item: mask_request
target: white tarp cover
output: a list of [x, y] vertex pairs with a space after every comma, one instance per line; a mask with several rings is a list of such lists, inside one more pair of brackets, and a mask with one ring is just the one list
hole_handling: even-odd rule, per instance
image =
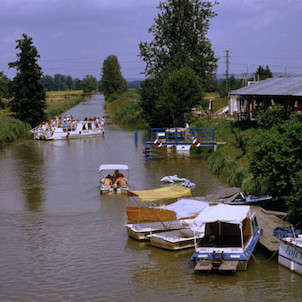
[[177, 219], [181, 219], [182, 218], [195, 216], [208, 207], [210, 205], [206, 202], [197, 200], [189, 199], [180, 199], [180, 200], [176, 202], [166, 206], [156, 207], [159, 208], [174, 211], [176, 214]]
[[218, 221], [223, 222], [235, 224], [240, 224], [247, 216], [250, 210], [249, 206], [227, 205], [223, 204], [219, 204], [219, 205], [210, 206], [208, 207], [197, 216], [194, 220], [194, 224], [199, 227], [203, 225], [205, 223], [209, 223]]

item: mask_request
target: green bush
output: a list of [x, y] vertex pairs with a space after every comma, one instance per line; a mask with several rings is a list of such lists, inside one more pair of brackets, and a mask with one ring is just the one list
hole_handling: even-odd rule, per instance
[[12, 142], [17, 139], [23, 137], [27, 134], [29, 134], [29, 131], [31, 128], [30, 124], [22, 122], [12, 117], [7, 116], [3, 116], [1, 117], [0, 118], [0, 148], [1, 148], [5, 147], [8, 143]]

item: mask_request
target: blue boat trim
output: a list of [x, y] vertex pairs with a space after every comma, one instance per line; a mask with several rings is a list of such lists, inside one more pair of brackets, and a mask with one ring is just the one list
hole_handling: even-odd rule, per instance
[[283, 258], [289, 261], [292, 261], [296, 264], [302, 266], [302, 263], [296, 261], [292, 259], [285, 256], [279, 254], [279, 257]]
[[213, 253], [202, 253], [194, 252], [190, 259], [193, 261], [197, 261], [202, 259], [207, 260], [220, 260], [222, 259], [228, 261], [234, 260], [243, 261], [247, 261], [251, 258], [252, 253], [256, 246], [258, 242], [262, 232], [263, 231], [259, 229], [255, 234], [243, 253], [235, 253], [237, 252], [231, 253], [214, 253], [214, 257], [213, 258]]

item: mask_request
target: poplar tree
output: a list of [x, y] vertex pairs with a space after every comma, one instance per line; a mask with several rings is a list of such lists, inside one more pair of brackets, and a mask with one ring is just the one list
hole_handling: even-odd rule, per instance
[[42, 74], [41, 67], [36, 63], [40, 57], [37, 50], [33, 45], [32, 39], [25, 34], [23, 34], [21, 39], [17, 40], [17, 44], [16, 49], [21, 51], [17, 55], [17, 61], [8, 64], [9, 68], [14, 68], [18, 71], [12, 82], [12, 87], [13, 99], [10, 103], [10, 108], [16, 118], [28, 123], [33, 127], [42, 122], [45, 118], [44, 110], [46, 106], [45, 95], [45, 91], [41, 83]]
[[127, 90], [127, 83], [125, 79], [123, 77], [120, 69], [120, 65], [116, 56], [114, 55], [110, 55], [104, 60], [102, 69], [101, 82], [101, 87], [102, 91], [106, 97], [115, 93], [123, 92]]

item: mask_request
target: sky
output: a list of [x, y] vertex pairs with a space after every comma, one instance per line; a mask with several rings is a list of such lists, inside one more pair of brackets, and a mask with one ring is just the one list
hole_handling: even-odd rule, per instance
[[[116, 55], [120, 64], [122, 73], [127, 80], [142, 79], [145, 64], [139, 56], [139, 42], [152, 41], [152, 36], [147, 30], [154, 24], [154, 20], [159, 12], [158, 8], [159, 0], [0, 0], [0, 70], [11, 79], [15, 74], [15, 69], [8, 69], [8, 63], [16, 61], [17, 57], [16, 42], [25, 33], [33, 39], [33, 44], [37, 49], [40, 56], [38, 63], [41, 67], [44, 75], [63, 74], [82, 79], [87, 74], [95, 76], [99, 80], [101, 76], [102, 63], [110, 55]], [[259, 65], [264, 66], [268, 65], [272, 72], [289, 75], [294, 74], [302, 74], [302, 41], [301, 37], [302, 25], [302, 0], [219, 0], [219, 4], [213, 8], [218, 15], [210, 21], [210, 29], [207, 35], [217, 58], [219, 58], [217, 74], [226, 74], [226, 50], [229, 50], [229, 73], [237, 75], [255, 72]]]

